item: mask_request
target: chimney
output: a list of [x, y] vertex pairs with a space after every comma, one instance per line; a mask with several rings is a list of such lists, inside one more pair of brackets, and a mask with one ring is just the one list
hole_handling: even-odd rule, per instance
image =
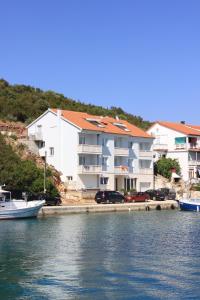
[[60, 119], [61, 115], [61, 110], [59, 109], [57, 109], [57, 117], [59, 117]]
[[180, 121], [181, 124], [185, 124], [185, 121]]

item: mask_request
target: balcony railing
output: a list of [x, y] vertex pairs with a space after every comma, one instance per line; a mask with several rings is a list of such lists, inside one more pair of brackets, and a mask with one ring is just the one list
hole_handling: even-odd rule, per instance
[[117, 174], [121, 175], [126, 174], [130, 173], [129, 172], [129, 167], [127, 166], [115, 166], [114, 169], [114, 173]]
[[102, 172], [102, 166], [100, 165], [79, 165], [78, 168], [78, 173], [81, 174], [98, 174]]
[[189, 161], [188, 162], [189, 166], [198, 166], [196, 165], [200, 166], [200, 160], [191, 160]]
[[38, 132], [33, 133], [35, 134], [30, 134], [29, 137], [30, 140], [39, 141], [43, 141], [43, 137], [42, 133]]
[[121, 148], [115, 147], [114, 150], [114, 155], [117, 156], [129, 156], [129, 148]]
[[142, 168], [140, 169], [139, 170], [139, 174], [142, 175], [153, 175], [153, 169], [151, 168]]
[[186, 150], [187, 148], [187, 144], [185, 143], [183, 144], [175, 144], [175, 149], [178, 150]]
[[83, 144], [79, 144], [78, 147], [78, 153], [84, 153], [97, 154], [101, 154], [102, 152], [102, 146], [100, 145], [91, 145]]
[[154, 144], [153, 146], [153, 150], [156, 151], [162, 150], [163, 151], [167, 151], [168, 149], [168, 145], [166, 144]]
[[139, 156], [142, 157], [152, 157], [153, 156], [153, 152], [149, 150], [144, 151], [146, 150], [139, 150]]

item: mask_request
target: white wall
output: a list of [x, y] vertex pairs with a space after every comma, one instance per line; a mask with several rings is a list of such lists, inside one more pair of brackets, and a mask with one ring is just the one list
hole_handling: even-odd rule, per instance
[[[167, 144], [168, 146], [168, 150], [166, 156], [166, 157], [174, 159], [177, 159], [180, 165], [181, 169], [181, 176], [182, 174], [184, 180], [188, 181], [188, 151], [186, 150], [175, 150], [175, 138], [178, 137], [186, 137], [188, 136], [184, 134], [160, 125], [160, 124], [155, 123], [147, 132], [153, 135], [156, 139], [154, 140], [154, 144], [158, 144], [158, 143], [157, 139], [159, 139], [159, 143], [162, 144]], [[159, 152], [156, 152], [156, 159], [158, 159], [158, 156]]]
[[[43, 152], [46, 151], [47, 155], [47, 163], [54, 166], [58, 171], [62, 172], [64, 176], [72, 176], [76, 178], [77, 174], [77, 151], [78, 139], [77, 137], [78, 129], [50, 111], [48, 111], [44, 116], [40, 118], [32, 125], [28, 129], [28, 135], [35, 134], [38, 125], [41, 125], [41, 129], [43, 140], [45, 143], [45, 147], [43, 148]], [[50, 154], [50, 147], [54, 147], [54, 154], [52, 157]]]

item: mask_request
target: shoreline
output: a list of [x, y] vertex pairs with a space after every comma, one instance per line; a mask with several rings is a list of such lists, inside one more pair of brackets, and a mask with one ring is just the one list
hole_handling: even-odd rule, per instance
[[117, 212], [121, 212], [140, 211], [163, 210], [171, 210], [178, 209], [179, 206], [177, 201], [171, 200], [167, 200], [163, 201], [151, 201], [139, 203], [134, 203], [112, 204], [94, 204], [84, 205], [58, 206], [43, 206], [39, 212], [38, 216], [40, 217], [44, 216], [57, 215], [76, 214], [81, 213], [90, 213]]

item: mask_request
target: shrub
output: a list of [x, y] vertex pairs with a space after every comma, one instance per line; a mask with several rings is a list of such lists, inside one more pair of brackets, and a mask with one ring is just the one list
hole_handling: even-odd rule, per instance
[[175, 169], [177, 174], [181, 175], [180, 174], [180, 167], [179, 163], [176, 159], [166, 158], [161, 158], [155, 163], [154, 170], [159, 174], [166, 178], [171, 179], [172, 169]]

